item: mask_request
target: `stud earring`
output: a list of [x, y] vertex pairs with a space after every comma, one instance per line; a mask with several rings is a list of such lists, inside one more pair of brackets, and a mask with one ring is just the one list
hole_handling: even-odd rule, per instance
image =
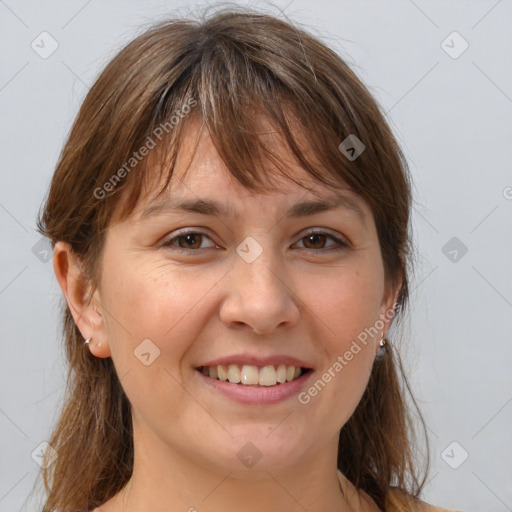
[[84, 345], [89, 344], [92, 339], [93, 338], [89, 338], [84, 341]]
[[387, 340], [384, 336], [380, 341], [379, 344], [379, 349], [375, 356], [375, 360], [378, 360], [382, 358], [386, 352]]

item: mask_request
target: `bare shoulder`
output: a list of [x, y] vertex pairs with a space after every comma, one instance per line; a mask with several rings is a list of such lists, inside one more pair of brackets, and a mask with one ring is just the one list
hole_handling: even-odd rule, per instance
[[435, 506], [422, 501], [415, 500], [412, 496], [408, 495], [397, 489], [392, 489], [388, 495], [387, 506], [390, 512], [407, 512], [411, 511], [418, 512], [464, 512], [460, 510], [450, 509]]
[[89, 512], [119, 512], [124, 510], [124, 508], [120, 502], [119, 503], [119, 498], [120, 494], [118, 493], [109, 499], [104, 503]]
[[107, 502], [96, 508], [91, 511], [92, 512], [115, 512], [114, 508], [112, 507], [112, 503], [109, 501], [107, 501]]
[[425, 502], [420, 502], [419, 509], [418, 507], [418, 512], [462, 512], [464, 511], [453, 509], [448, 509], [431, 505]]
[[418, 508], [418, 512], [462, 512], [464, 511], [453, 509], [448, 509], [440, 507], [435, 506], [424, 502], [420, 502], [420, 508]]

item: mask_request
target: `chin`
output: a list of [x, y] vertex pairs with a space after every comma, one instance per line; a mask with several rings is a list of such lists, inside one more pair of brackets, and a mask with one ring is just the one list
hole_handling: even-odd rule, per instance
[[226, 428], [233, 437], [224, 436], [224, 443], [218, 442], [217, 447], [225, 446], [219, 454], [216, 461], [223, 461], [223, 465], [233, 471], [240, 472], [240, 476], [249, 472], [284, 470], [296, 464], [297, 460], [303, 452], [307, 442], [299, 436], [299, 432], [276, 422], [272, 424], [267, 423], [259, 425], [239, 425], [235, 427]]

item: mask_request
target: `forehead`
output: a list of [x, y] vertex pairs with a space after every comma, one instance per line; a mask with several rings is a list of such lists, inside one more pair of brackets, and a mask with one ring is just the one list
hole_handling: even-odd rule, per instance
[[[211, 138], [204, 127], [199, 127], [188, 136], [184, 136], [184, 143], [178, 154], [175, 171], [170, 184], [171, 193], [200, 191], [206, 189], [214, 191], [220, 196], [233, 195], [241, 198], [249, 192], [229, 171], [219, 155]], [[304, 194], [305, 188], [319, 190], [328, 189], [315, 181], [306, 171], [296, 164], [286, 147], [277, 133], [269, 131], [258, 135], [265, 143], [266, 148], [272, 146], [274, 151], [279, 154], [280, 164], [292, 171], [295, 178], [301, 182], [302, 186], [279, 174], [269, 160], [261, 165], [261, 171], [268, 175], [266, 194], [288, 195], [293, 194]]]
[[[206, 127], [197, 116], [187, 122], [181, 139], [174, 173], [171, 182], [172, 190], [178, 190], [183, 184], [199, 186], [209, 184], [217, 184], [219, 190], [234, 189], [241, 193], [244, 188], [230, 173], [219, 155]], [[262, 145], [268, 152], [279, 155], [279, 165], [293, 171], [293, 175], [307, 188], [323, 188], [302, 168], [298, 165], [278, 130], [273, 126], [265, 116], [254, 112], [254, 131], [251, 138], [258, 138]], [[261, 173], [269, 176], [268, 183], [268, 190], [289, 193], [293, 190], [301, 190], [302, 188], [277, 172], [277, 168], [271, 161], [264, 158], [260, 169]], [[307, 143], [302, 136], [301, 145], [303, 151], [307, 152]], [[293, 133], [300, 139], [300, 129]], [[236, 144], [234, 140], [232, 149], [236, 152]]]
[[[361, 198], [340, 181], [339, 188], [334, 189], [317, 180], [301, 167], [294, 157], [280, 133], [262, 116], [255, 115], [257, 129], [254, 132], [254, 136], [259, 138], [263, 147], [279, 157], [279, 163], [298, 183], [283, 175], [271, 160], [263, 159], [259, 170], [264, 174], [264, 188], [256, 192], [243, 186], [229, 171], [216, 149], [214, 143], [201, 119], [197, 117], [188, 120], [181, 136], [171, 179], [166, 187], [165, 173], [154, 173], [155, 179], [150, 178], [148, 192], [140, 197], [134, 210], [130, 216], [136, 220], [141, 219], [152, 213], [171, 210], [177, 203], [183, 204], [186, 200], [188, 210], [213, 215], [223, 215], [233, 217], [242, 209], [234, 206], [236, 202], [243, 207], [246, 200], [257, 195], [262, 199], [257, 204], [266, 209], [270, 208], [277, 211], [295, 204], [295, 211], [288, 207], [287, 212], [297, 217], [336, 207], [333, 202], [341, 197], [346, 199], [342, 205], [353, 209], [364, 222], [371, 213]], [[308, 150], [306, 138], [298, 132], [294, 133], [303, 152], [308, 152], [308, 160], [315, 162], [314, 154]], [[146, 170], [149, 174], [159, 163], [150, 153]], [[319, 205], [310, 201], [315, 198], [328, 200], [329, 204]], [[208, 204], [200, 201], [207, 198]], [[311, 204], [303, 204], [309, 200]]]
[[[192, 167], [193, 175], [189, 180], [194, 181], [211, 178], [218, 181], [224, 177], [227, 185], [233, 178], [234, 184], [240, 184], [230, 174], [220, 156], [206, 127], [199, 118], [195, 116], [185, 127], [177, 158], [175, 183], [181, 180], [188, 171], [187, 166]], [[264, 152], [259, 171], [269, 176], [268, 185], [269, 189], [281, 190], [285, 186], [289, 185], [289, 180], [279, 176], [278, 169], [268, 156], [277, 154], [279, 158], [279, 165], [293, 171], [293, 175], [308, 187], [314, 186], [316, 182], [303, 168], [299, 166], [287, 145], [281, 133], [270, 122], [264, 115], [255, 112], [253, 118], [254, 126], [249, 138], [258, 142], [258, 149], [263, 148]], [[296, 127], [294, 134], [301, 149], [310, 159], [314, 160], [314, 155], [308, 148], [308, 144], [300, 129]], [[234, 140], [230, 150], [236, 153], [238, 141]]]

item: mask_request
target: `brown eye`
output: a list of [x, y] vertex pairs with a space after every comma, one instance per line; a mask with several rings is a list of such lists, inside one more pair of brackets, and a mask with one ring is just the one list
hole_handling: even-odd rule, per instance
[[[310, 232], [299, 240], [304, 242], [304, 249], [314, 251], [321, 253], [325, 253], [347, 249], [349, 245], [331, 234], [322, 232]], [[170, 239], [164, 243], [164, 247], [182, 252], [201, 252], [201, 243], [206, 239], [211, 241], [210, 237], [201, 232], [187, 232], [178, 235]], [[335, 243], [330, 246], [325, 246], [329, 239]], [[214, 243], [209, 247], [215, 247]]]
[[[334, 236], [330, 234], [322, 232], [312, 232], [302, 237], [300, 241], [304, 241], [305, 248], [310, 250], [323, 252], [327, 252], [341, 250], [348, 248], [349, 246]], [[325, 243], [329, 238], [335, 242], [334, 246], [332, 246], [325, 248]]]
[[178, 236], [176, 239], [177, 241], [184, 240], [184, 246], [180, 243], [178, 244], [180, 248], [191, 249], [195, 249], [200, 248], [202, 235], [197, 233], [190, 233]]
[[[303, 240], [307, 241], [305, 244], [306, 247], [310, 249], [320, 249], [324, 246], [327, 239], [327, 236], [324, 234], [310, 234], [303, 238]], [[311, 244], [312, 246], [309, 245]]]
[[[189, 232], [185, 233], [179, 234], [165, 242], [164, 246], [171, 249], [181, 251], [188, 251], [192, 252], [201, 249], [201, 245], [205, 238], [206, 239], [211, 240], [208, 236], [203, 233], [199, 232]], [[213, 243], [210, 247], [214, 246]]]

